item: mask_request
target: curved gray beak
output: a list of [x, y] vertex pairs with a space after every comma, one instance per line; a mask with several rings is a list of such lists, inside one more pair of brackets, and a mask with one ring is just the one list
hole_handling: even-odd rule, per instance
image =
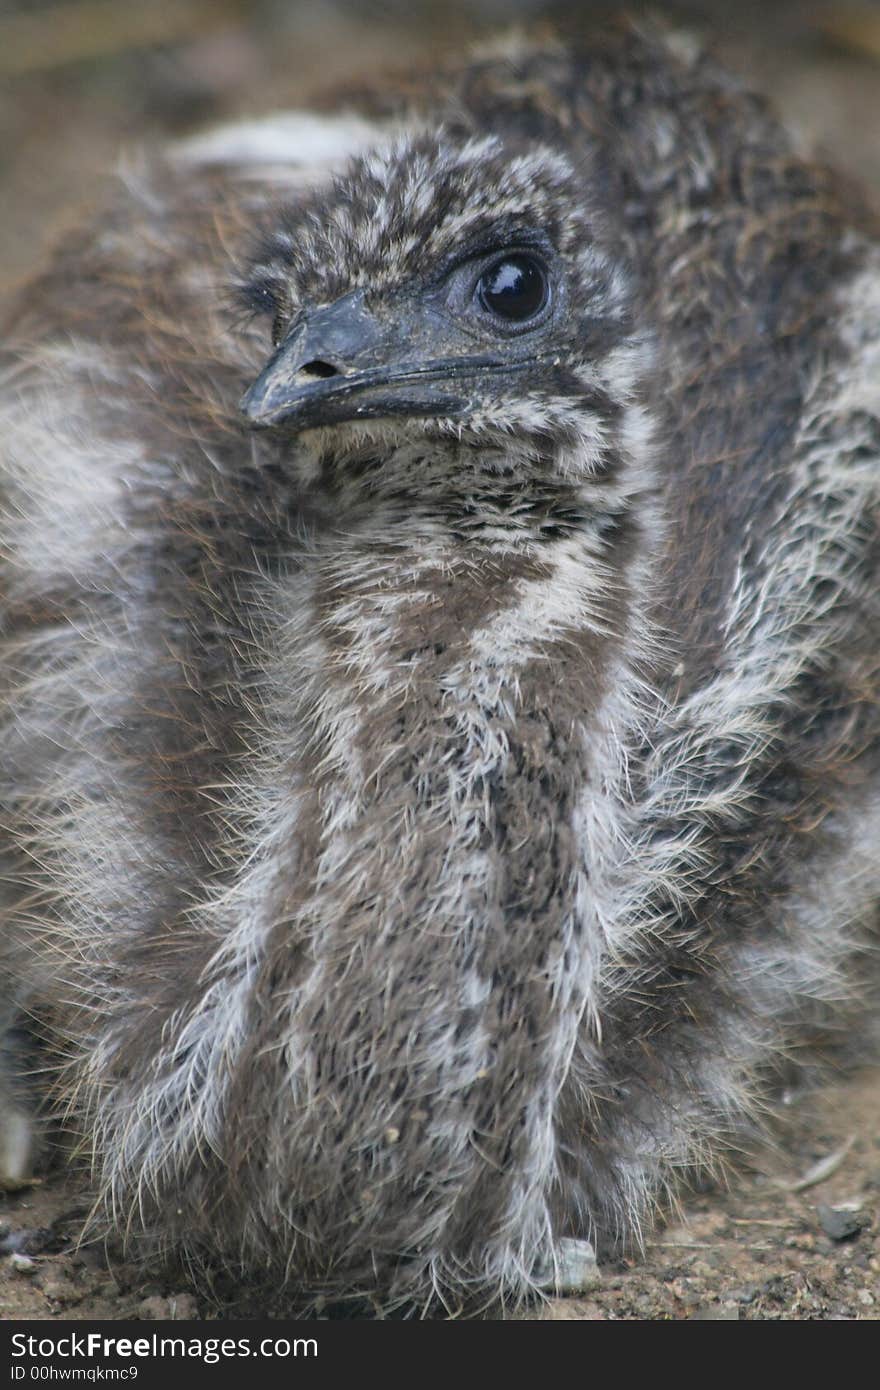
[[403, 308], [394, 320], [380, 320], [365, 307], [363, 290], [355, 290], [330, 305], [312, 312], [293, 327], [242, 399], [240, 409], [253, 426], [304, 429], [350, 420], [400, 416], [425, 416], [458, 414], [467, 406], [469, 393], [462, 393], [457, 378], [489, 363], [473, 357], [447, 355], [452, 345], [449, 321], [417, 305]]

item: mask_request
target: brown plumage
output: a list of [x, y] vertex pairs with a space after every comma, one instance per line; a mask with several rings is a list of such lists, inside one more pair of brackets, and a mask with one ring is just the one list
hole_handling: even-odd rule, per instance
[[[868, 955], [880, 883], [877, 701], [880, 256], [873, 219], [831, 173], [800, 161], [766, 107], [708, 62], [624, 27], [577, 51], [558, 44], [487, 55], [354, 117], [280, 120], [195, 141], [135, 180], [26, 290], [13, 320], [3, 395], [3, 772], [10, 1030], [32, 1019], [59, 1071], [50, 1103], [91, 1158], [105, 1219], [135, 1246], [284, 1283], [292, 1306], [317, 1294], [368, 1296], [415, 1309], [521, 1296], [553, 1276], [564, 1239], [626, 1245], [681, 1175], [719, 1159], [752, 1126], [791, 1064], [815, 1064], [866, 1034], [873, 1014]], [[13, 1179], [27, 1164], [24, 1099], [9, 1081], [4, 1164]]]

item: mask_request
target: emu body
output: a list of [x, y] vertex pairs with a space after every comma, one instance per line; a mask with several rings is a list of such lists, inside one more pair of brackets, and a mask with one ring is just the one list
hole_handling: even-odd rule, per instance
[[[70, 238], [18, 303], [6, 356], [2, 406], [2, 787], [8, 1028], [32, 1021], [58, 1071], [48, 1100], [91, 1161], [103, 1218], [137, 1247], [286, 1282], [291, 1296], [370, 1294], [390, 1303], [525, 1295], [566, 1236], [627, 1244], [683, 1173], [719, 1159], [756, 1122], [783, 1070], [861, 1042], [873, 1020], [868, 961], [880, 886], [877, 669], [880, 470], [880, 254], [871, 218], [828, 172], [801, 162], [765, 108], [704, 60], [681, 58], [667, 42], [624, 31], [579, 54], [559, 45], [484, 58], [441, 77], [416, 109], [405, 95], [351, 120], [280, 122], [198, 141], [136, 178], [91, 227]], [[12, 1181], [27, 1170], [26, 1089], [7, 1065], [3, 1161]]]

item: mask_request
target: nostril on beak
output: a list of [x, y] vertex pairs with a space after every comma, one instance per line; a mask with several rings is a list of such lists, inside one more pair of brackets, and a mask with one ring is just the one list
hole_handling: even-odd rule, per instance
[[322, 360], [314, 360], [303, 365], [296, 374], [299, 379], [318, 378], [316, 379], [328, 378], [340, 374], [340, 370], [329, 362]]

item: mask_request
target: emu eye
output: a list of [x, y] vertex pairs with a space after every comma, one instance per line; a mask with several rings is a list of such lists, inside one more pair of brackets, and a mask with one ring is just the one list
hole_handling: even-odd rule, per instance
[[483, 273], [477, 285], [477, 293], [482, 307], [494, 316], [511, 323], [521, 323], [536, 316], [545, 306], [550, 291], [543, 266], [529, 256], [518, 254], [505, 257]]

